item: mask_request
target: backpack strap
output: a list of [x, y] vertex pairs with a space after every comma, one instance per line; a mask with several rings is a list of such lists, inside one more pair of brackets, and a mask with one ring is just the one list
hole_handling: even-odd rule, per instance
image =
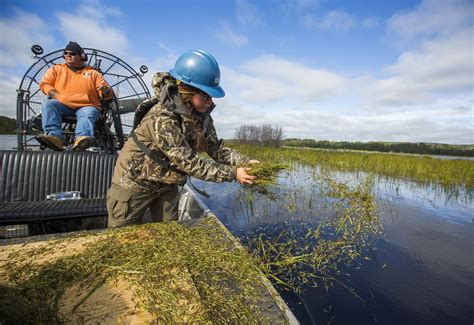
[[159, 102], [159, 100], [156, 96], [149, 99], [144, 100], [143, 102], [139, 104], [136, 110], [134, 115], [134, 119], [132, 129], [135, 129], [141, 122], [141, 121], [144, 117], [150, 110], [153, 106]]
[[150, 158], [165, 168], [173, 171], [183, 176], [186, 176], [186, 181], [189, 180], [189, 184], [193, 190], [194, 190], [199, 194], [207, 198], [210, 197], [208, 193], [203, 190], [198, 189], [191, 181], [189, 176], [184, 172], [171, 165], [168, 161], [164, 160], [159, 154], [158, 152], [150, 149], [144, 144], [138, 140], [138, 138], [133, 129], [130, 134], [132, 138], [139, 148]]
[[133, 129], [130, 134], [132, 137], [134, 141], [140, 149], [142, 151], [150, 158], [154, 161], [161, 165], [163, 167], [167, 169], [169, 169], [179, 174], [184, 176], [188, 174], [182, 171], [171, 165], [168, 161], [164, 160], [158, 152], [150, 149], [144, 144], [138, 140], [138, 138]]

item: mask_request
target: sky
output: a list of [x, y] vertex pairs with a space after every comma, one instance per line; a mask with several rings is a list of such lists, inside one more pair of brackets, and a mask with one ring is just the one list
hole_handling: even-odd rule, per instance
[[238, 126], [268, 124], [282, 128], [286, 138], [306, 138], [337, 141], [396, 141], [474, 144], [473, 98], [474, 94], [474, 0], [226, 0], [134, 1], [78, 0], [46, 1], [0, 0], [0, 115], [16, 117], [16, 93], [23, 75], [34, 62], [30, 50], [31, 45], [40, 44], [47, 53], [62, 49], [71, 39], [88, 48], [96, 48], [116, 55], [136, 69], [145, 64], [150, 70], [143, 78], [149, 87], [153, 72], [170, 71], [179, 55], [190, 49], [205, 49], [217, 59], [221, 72], [221, 85], [227, 94], [223, 99], [214, 99], [217, 106], [212, 113], [219, 137], [232, 138]]

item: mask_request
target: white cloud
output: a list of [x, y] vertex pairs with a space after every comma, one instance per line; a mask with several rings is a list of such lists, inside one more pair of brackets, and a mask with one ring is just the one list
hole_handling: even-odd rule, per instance
[[304, 101], [320, 101], [338, 92], [344, 87], [346, 80], [341, 76], [335, 73], [322, 69], [315, 69], [281, 58], [271, 55], [263, 55], [247, 62], [242, 65], [242, 73], [228, 69], [224, 72], [226, 77], [226, 83], [229, 83], [239, 95], [244, 100], [268, 103], [277, 102], [283, 100]]
[[336, 10], [329, 12], [318, 21], [314, 21], [315, 26], [321, 29], [325, 29], [340, 30], [346, 31], [354, 27], [356, 23], [353, 17], [348, 13], [342, 10]]
[[120, 8], [103, 4], [100, 0], [83, 0], [79, 7], [78, 11], [82, 13], [84, 16], [88, 16], [94, 19], [102, 20], [109, 16], [114, 17], [119, 17], [117, 18], [123, 17], [123, 13], [121, 12]]
[[310, 138], [331, 140], [362, 141], [404, 141], [437, 142], [459, 144], [474, 143], [472, 124], [465, 124], [466, 120], [472, 119], [473, 110], [472, 105], [464, 99], [459, 101], [465, 106], [451, 108], [452, 103], [440, 101], [430, 106], [418, 106], [407, 111], [401, 112], [395, 111], [391, 113], [367, 112], [362, 112], [355, 109], [350, 113], [343, 114], [339, 110], [326, 106], [321, 106], [317, 109], [297, 105], [284, 111], [266, 109], [260, 105], [248, 106], [237, 104], [232, 98], [228, 101], [220, 103], [213, 114], [219, 137], [232, 138], [236, 128], [242, 123], [242, 117], [248, 117], [244, 124], [259, 125], [263, 123], [282, 126], [286, 137]]
[[361, 26], [367, 28], [372, 28], [376, 27], [380, 25], [380, 22], [378, 18], [374, 17], [369, 17], [364, 19], [363, 19], [361, 23]]
[[472, 44], [472, 33], [459, 33], [447, 39], [424, 42], [419, 50], [415, 50], [402, 53], [395, 64], [389, 67], [389, 71], [395, 74], [405, 76], [414, 82], [420, 84], [420, 88], [434, 91], [439, 90], [443, 91], [448, 90], [461, 90], [472, 87], [474, 78], [474, 60]]
[[277, 3], [278, 7], [283, 14], [290, 12], [298, 12], [296, 13], [307, 12], [313, 10], [319, 6], [319, 0], [279, 0], [274, 2]]
[[158, 53], [161, 53], [150, 63], [153, 68], [151, 71], [169, 71], [174, 65], [178, 57], [182, 53], [178, 53], [175, 49], [170, 48], [165, 44], [160, 42], [158, 45], [159, 49]]
[[26, 65], [32, 63], [31, 59], [32, 53], [30, 49], [33, 44], [39, 44], [46, 47], [52, 43], [52, 38], [48, 35], [49, 29], [48, 25], [38, 16], [21, 10], [16, 10], [13, 17], [0, 19], [0, 30], [2, 34], [0, 38], [0, 66], [13, 67], [19, 65]]
[[388, 26], [390, 30], [405, 40], [410, 40], [417, 37], [423, 37], [435, 35], [449, 35], [459, 30], [473, 25], [474, 21], [474, 15], [473, 4], [471, 0], [425, 0], [412, 11], [396, 14], [391, 17], [388, 22]]
[[362, 19], [360, 19], [343, 10], [333, 10], [321, 15], [308, 12], [301, 13], [300, 20], [306, 28], [318, 30], [323, 30], [342, 31], [346, 32], [352, 29], [361, 27], [366, 28], [373, 28], [379, 26], [379, 20], [375, 17], [369, 17]]
[[16, 118], [16, 96], [17, 92], [16, 91], [21, 81], [21, 79], [15, 76], [13, 76], [4, 72], [0, 71], [0, 115], [12, 117]]
[[83, 47], [96, 48], [113, 53], [119, 56], [127, 52], [129, 44], [125, 33], [119, 29], [111, 26], [107, 23], [105, 18], [110, 15], [115, 16], [121, 15], [120, 10], [114, 7], [107, 7], [95, 1], [90, 1], [82, 4], [76, 12], [68, 12], [62, 11], [57, 13], [57, 17], [59, 21], [61, 31], [66, 39], [76, 41]]
[[[221, 99], [215, 99], [218, 106], [213, 114], [219, 135], [228, 138], [232, 137], [236, 128], [242, 123], [253, 124], [267, 123], [282, 126], [286, 136], [336, 140], [357, 140], [415, 141], [459, 143], [473, 143], [473, 59], [471, 18], [466, 1], [454, 1], [448, 2], [425, 1], [411, 12], [394, 15], [389, 21], [392, 39], [416, 40], [399, 55], [398, 59], [386, 68], [384, 77], [366, 76], [349, 77], [337, 72], [273, 55], [263, 55], [247, 61], [239, 67], [221, 67], [222, 83], [227, 95]], [[0, 73], [0, 115], [16, 116], [16, 93], [20, 80], [7, 66], [19, 62], [26, 67], [19, 76], [25, 72], [27, 63], [31, 64], [29, 47], [37, 40], [42, 45], [52, 44], [51, 32], [38, 16], [24, 12], [17, 12], [14, 17], [0, 19], [0, 29], [8, 31], [0, 39], [0, 63], [4, 65]], [[50, 23], [60, 28], [68, 40], [75, 40], [85, 47], [97, 47], [121, 56], [128, 47], [127, 35], [113, 25], [114, 19], [122, 14], [117, 8], [103, 5], [96, 1], [88, 1], [76, 12], [63, 10], [57, 15], [60, 23]], [[312, 21], [312, 28], [345, 31], [355, 28], [372, 28], [380, 24], [376, 17], [361, 19], [342, 11], [333, 11]], [[133, 67], [147, 63], [149, 71], [144, 78], [148, 88], [154, 71], [169, 71], [180, 53], [167, 43], [156, 43], [157, 56], [150, 59], [124, 55]], [[237, 47], [248, 44], [248, 38], [221, 22], [219, 34], [214, 36]], [[285, 5], [301, 9], [298, 13], [302, 15], [319, 10], [317, 1], [288, 0]], [[238, 18], [244, 25], [262, 18], [252, 18], [253, 13], [242, 12]], [[253, 6], [249, 1], [239, 1], [236, 6]], [[445, 16], [446, 29], [443, 29], [442, 12]]]
[[237, 20], [241, 25], [248, 26], [257, 26], [263, 24], [263, 19], [261, 14], [255, 5], [253, 5], [250, 1], [246, 0], [236, 0], [236, 12]]
[[217, 39], [225, 43], [227, 43], [237, 47], [241, 47], [247, 44], [248, 40], [246, 36], [239, 34], [231, 29], [228, 25], [227, 23], [222, 22], [219, 29], [218, 30], [214, 35]]
[[33, 44], [39, 44], [46, 48], [50, 46], [53, 42], [52, 38], [49, 34], [49, 27], [41, 18], [36, 15], [17, 9], [11, 17], [0, 19], [0, 30], [2, 34], [0, 41], [0, 115], [2, 115], [16, 118], [16, 91], [21, 81], [21, 77], [29, 65], [33, 64], [32, 53], [30, 49]]
[[[397, 35], [404, 37], [418, 37], [417, 46], [400, 54], [396, 62], [385, 69], [389, 76], [385, 78], [368, 80], [361, 91], [366, 101], [372, 105], [400, 105], [422, 103], [429, 103], [441, 96], [453, 96], [462, 93], [472, 93], [474, 86], [474, 61], [473, 38], [474, 29], [466, 27], [466, 15], [457, 8], [454, 4], [461, 6], [466, 3], [461, 1], [450, 2], [452, 6], [447, 7], [445, 2], [436, 2], [437, 6], [432, 1], [425, 1], [417, 8], [413, 12], [394, 15], [390, 21], [393, 25], [395, 21], [410, 33], [397, 30]], [[441, 15], [444, 11], [445, 14], [447, 35], [441, 28]], [[422, 27], [417, 25], [417, 21], [422, 21]], [[455, 17], [462, 23], [454, 22]]]
[[153, 60], [145, 62], [144, 60], [139, 61], [135, 60], [138, 66], [144, 63], [148, 68], [148, 72], [143, 77], [145, 84], [148, 88], [152, 96], [154, 95], [154, 91], [151, 86], [151, 82], [154, 74], [157, 72], [161, 72], [168, 71], [173, 68], [176, 61], [178, 57], [181, 53], [177, 53], [176, 50], [161, 42], [157, 43], [159, 50], [155, 52], [160, 53]]

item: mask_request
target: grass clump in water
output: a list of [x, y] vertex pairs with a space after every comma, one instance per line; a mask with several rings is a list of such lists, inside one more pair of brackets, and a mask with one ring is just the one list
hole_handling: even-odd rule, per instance
[[369, 250], [372, 245], [382, 234], [382, 227], [377, 214], [377, 208], [375, 200], [372, 194], [372, 184], [370, 180], [364, 183], [350, 187], [346, 184], [325, 176], [321, 178], [322, 194], [329, 199], [333, 214], [313, 224], [308, 224], [292, 221], [279, 226], [279, 230], [275, 230], [275, 225], [260, 228], [248, 236], [247, 244], [254, 253], [261, 261], [261, 266], [267, 276], [278, 286], [297, 292], [308, 286], [328, 286], [334, 281], [350, 291], [356, 297], [361, 299], [353, 290], [337, 279], [348, 266], [360, 263], [363, 259], [367, 259]]
[[269, 187], [277, 184], [277, 177], [280, 172], [289, 168], [289, 166], [284, 164], [276, 164], [268, 162], [262, 162], [264, 163], [250, 165], [246, 166], [248, 168], [247, 173], [257, 177], [250, 186], [250, 188], [255, 190], [260, 193], [265, 194], [269, 192]]

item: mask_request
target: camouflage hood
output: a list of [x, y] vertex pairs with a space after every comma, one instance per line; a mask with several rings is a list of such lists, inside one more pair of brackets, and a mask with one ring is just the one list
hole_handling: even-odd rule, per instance
[[[178, 92], [178, 87], [175, 80], [169, 73], [165, 72], [156, 73], [153, 78], [152, 83], [155, 95], [158, 99], [161, 106], [172, 112], [186, 117], [191, 118], [191, 114], [190, 109], [182, 100]], [[205, 113], [196, 113], [204, 122], [208, 119], [215, 106], [213, 106]]]

